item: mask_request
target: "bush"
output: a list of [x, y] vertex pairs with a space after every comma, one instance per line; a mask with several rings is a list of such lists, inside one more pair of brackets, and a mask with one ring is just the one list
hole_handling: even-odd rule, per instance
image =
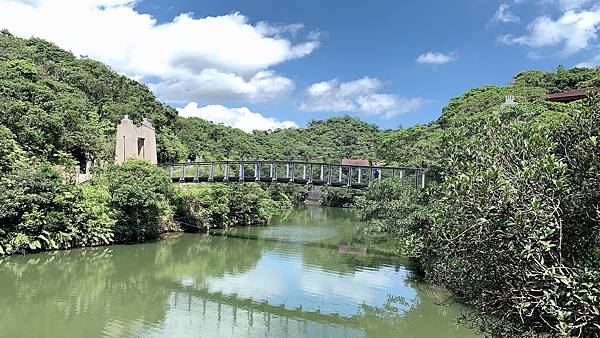
[[282, 200], [291, 203], [285, 193], [277, 194], [281, 201], [275, 201], [260, 183], [253, 183], [225, 184], [216, 183], [212, 184], [192, 184], [180, 186], [177, 190], [177, 218], [186, 228], [223, 228], [240, 226], [264, 225], [272, 216], [282, 208]]
[[324, 206], [334, 207], [349, 208], [353, 206], [355, 202], [355, 196], [354, 192], [350, 189], [344, 188], [321, 188], [321, 204]]
[[366, 222], [366, 231], [372, 235], [389, 237], [389, 235], [397, 241], [396, 246], [398, 253], [404, 256], [415, 259], [417, 263], [422, 255], [426, 238], [431, 227], [431, 220], [429, 205], [429, 197], [423, 189], [415, 187], [415, 183], [408, 180], [400, 181], [388, 178], [374, 181], [364, 195], [357, 199], [356, 205], [359, 217]]
[[370, 232], [390, 234], [398, 239], [400, 251], [418, 261], [427, 279], [447, 288], [468, 305], [467, 322], [493, 337], [537, 336], [600, 337], [600, 269], [598, 248], [600, 244], [600, 149], [598, 142], [600, 131], [600, 95], [591, 95], [587, 102], [543, 107], [538, 104], [521, 104], [491, 113], [483, 120], [469, 127], [474, 137], [456, 139], [445, 144], [443, 162], [439, 163], [441, 183], [425, 193], [405, 187], [400, 183], [383, 180], [375, 183], [358, 203], [362, 218], [366, 221]]
[[38, 164], [20, 168], [13, 173], [0, 179], [0, 225], [0, 254], [24, 253], [43, 250], [64, 249], [87, 245], [109, 244], [112, 240], [111, 228], [114, 222], [104, 205], [98, 204], [94, 193], [89, 190], [66, 183], [64, 177], [52, 166], [48, 164]]
[[472, 306], [474, 311], [469, 319], [492, 336], [527, 336], [544, 334], [591, 337], [600, 335], [600, 273], [593, 262], [600, 238], [599, 214], [600, 186], [598, 165], [600, 152], [597, 142], [600, 132], [599, 99], [591, 98], [585, 110], [572, 109], [569, 117], [558, 123], [533, 123], [518, 117], [507, 118], [500, 113], [488, 121], [478, 142], [450, 156], [446, 174], [432, 208], [435, 212], [431, 233], [425, 242], [424, 262], [428, 278], [445, 286]]
[[183, 185], [177, 189], [177, 217], [184, 227], [201, 228], [209, 229], [214, 227], [223, 228], [228, 227], [232, 225], [229, 215], [229, 209], [231, 190], [226, 184], [214, 183], [216, 184], [197, 184]]
[[117, 221], [114, 228], [114, 235], [117, 242], [143, 241], [149, 239], [156, 238], [161, 230], [161, 224], [165, 221], [164, 216], [172, 213], [169, 204], [174, 192], [171, 181], [167, 174], [160, 168], [147, 162], [135, 160], [129, 160], [120, 166], [111, 166], [91, 183], [96, 186], [104, 186], [110, 196], [110, 207], [114, 210]]
[[293, 206], [298, 205], [304, 202], [308, 194], [308, 186], [302, 185], [279, 183], [273, 183], [269, 184], [264, 184], [263, 187], [268, 193], [273, 201], [276, 203], [278, 209], [282, 210], [291, 209]]
[[266, 224], [269, 219], [277, 212], [277, 206], [264, 189], [257, 183], [239, 183], [232, 186], [229, 202], [229, 215], [232, 226], [245, 225], [249, 226]]

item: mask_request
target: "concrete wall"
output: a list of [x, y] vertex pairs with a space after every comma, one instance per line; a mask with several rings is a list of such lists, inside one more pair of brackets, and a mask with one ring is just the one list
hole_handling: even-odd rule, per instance
[[115, 159], [115, 164], [121, 164], [129, 158], [133, 158], [147, 161], [153, 164], [157, 164], [157, 154], [155, 130], [146, 118], [139, 127], [135, 125], [128, 115], [125, 115], [123, 119], [117, 128], [116, 142]]

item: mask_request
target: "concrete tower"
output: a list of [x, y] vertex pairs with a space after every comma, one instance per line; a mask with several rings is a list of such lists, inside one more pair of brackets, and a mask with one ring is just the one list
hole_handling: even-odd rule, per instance
[[133, 122], [126, 114], [117, 128], [116, 142], [115, 161], [116, 164], [122, 164], [126, 159], [133, 158], [147, 161], [153, 164], [157, 164], [157, 156], [155, 131], [150, 121], [145, 118], [140, 126], [135, 126]]

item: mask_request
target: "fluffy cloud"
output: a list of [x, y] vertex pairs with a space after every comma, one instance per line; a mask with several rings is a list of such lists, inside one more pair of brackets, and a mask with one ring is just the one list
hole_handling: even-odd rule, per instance
[[446, 54], [437, 52], [433, 52], [431, 51], [426, 53], [419, 56], [416, 60], [417, 63], [422, 64], [434, 64], [436, 65], [445, 64], [455, 60], [456, 58], [454, 54]]
[[505, 3], [500, 5], [498, 9], [495, 13], [493, 19], [492, 17], [492, 22], [511, 23], [515, 23], [520, 22], [520, 18], [516, 15], [510, 11], [510, 6]]
[[562, 55], [567, 56], [589, 47], [597, 38], [597, 32], [600, 27], [600, 5], [586, 10], [577, 9], [581, 6], [587, 3], [587, 1], [572, 1], [561, 1], [561, 6], [565, 9], [563, 13], [559, 18], [555, 20], [547, 16], [540, 16], [527, 26], [528, 33], [522, 36], [504, 35], [500, 40], [504, 43], [509, 45], [518, 44], [534, 48], [555, 47], [557, 46], [562, 48]]
[[306, 100], [302, 102], [299, 108], [301, 111], [314, 112], [352, 112], [370, 115], [379, 115], [385, 118], [390, 118], [398, 114], [416, 110], [422, 106], [423, 102], [422, 98], [411, 98], [390, 94], [377, 93], [383, 87], [382, 83], [377, 79], [366, 77], [363, 78], [349, 82], [341, 82], [337, 80], [333, 80], [316, 83], [310, 86], [306, 90]]
[[566, 10], [577, 9], [589, 4], [592, 0], [558, 0], [559, 5], [561, 8]]
[[0, 27], [8, 29], [16, 35], [25, 37], [36, 36], [50, 40], [78, 55], [85, 55], [107, 63], [120, 72], [150, 84], [164, 100], [200, 100], [247, 101], [252, 102], [272, 100], [289, 92], [293, 87], [293, 81], [268, 69], [285, 61], [304, 57], [319, 47], [318, 34], [311, 34], [303, 39], [298, 37], [303, 28], [302, 24], [284, 25], [274, 25], [264, 22], [252, 25], [245, 16], [238, 13], [213, 17], [195, 18], [189, 13], [180, 14], [171, 21], [159, 24], [153, 16], [136, 12], [133, 0], [6, 0], [0, 2]]
[[183, 117], [197, 117], [217, 123], [226, 125], [241, 129], [246, 132], [251, 132], [254, 130], [272, 130], [276, 129], [297, 127], [296, 123], [292, 121], [280, 121], [276, 119], [265, 116], [259, 113], [253, 112], [249, 109], [245, 107], [237, 108], [231, 108], [220, 105], [209, 105], [200, 107], [194, 102], [190, 102], [183, 108], [178, 108], [179, 115]]
[[597, 55], [597, 56], [585, 62], [580, 63], [575, 66], [577, 67], [581, 67], [592, 68], [600, 66], [600, 54]]

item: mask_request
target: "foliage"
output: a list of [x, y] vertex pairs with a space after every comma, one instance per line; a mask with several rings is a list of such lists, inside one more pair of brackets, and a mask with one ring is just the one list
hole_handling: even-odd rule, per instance
[[600, 330], [598, 301], [600, 297], [600, 276], [595, 261], [600, 240], [599, 214], [600, 186], [598, 163], [600, 152], [597, 142], [599, 131], [600, 105], [598, 96], [592, 96], [586, 103], [550, 104], [531, 102], [503, 108], [497, 107], [469, 126], [471, 136], [458, 139], [450, 137], [443, 148], [439, 148], [438, 165], [433, 167], [440, 171], [441, 184], [424, 193], [384, 180], [375, 183], [359, 203], [362, 216], [368, 223], [368, 231], [390, 234], [397, 238], [399, 251], [415, 259], [423, 269], [429, 280], [446, 287], [474, 309], [467, 318], [487, 334], [506, 337], [543, 335], [580, 336], [597, 336]]
[[[219, 183], [205, 185], [197, 184], [183, 185], [177, 189], [177, 211], [176, 216], [183, 226], [189, 229], [196, 229], [225, 228], [246, 225], [263, 225], [282, 207], [281, 201], [290, 201], [290, 197], [282, 193], [278, 194], [279, 201], [274, 200], [269, 192], [257, 183], [244, 183], [232, 185]], [[292, 205], [285, 205], [286, 209]]]
[[160, 231], [160, 219], [163, 214], [171, 211], [166, 208], [173, 193], [173, 188], [170, 179], [163, 170], [147, 162], [135, 160], [128, 160], [120, 166], [111, 166], [97, 178], [93, 185], [105, 186], [110, 196], [110, 207], [115, 211], [117, 222], [114, 228], [115, 240], [119, 242], [140, 241], [156, 238]]
[[[41, 159], [53, 162], [55, 153], [63, 151], [83, 163], [89, 159], [102, 158], [107, 159], [113, 156], [112, 141], [116, 128], [123, 115], [128, 114], [137, 122], [141, 122], [143, 117], [148, 117], [161, 135], [169, 133], [168, 128], [172, 126], [178, 114], [174, 109], [163, 106], [154, 96], [147, 87], [114, 72], [101, 63], [84, 58], [78, 58], [71, 54], [44, 40], [33, 38], [28, 40], [17, 38], [4, 31], [0, 35], [0, 109], [3, 113], [0, 117], [0, 123], [12, 131], [21, 148]], [[168, 145], [162, 143], [165, 139], [159, 137], [159, 149], [165, 149]]]
[[502, 336], [527, 335], [544, 332], [566, 336], [588, 336], [599, 333], [597, 300], [600, 295], [600, 273], [590, 270], [595, 249], [600, 241], [600, 229], [598, 225], [600, 184], [598, 166], [599, 149], [595, 143], [599, 133], [600, 105], [593, 104], [584, 111], [573, 109], [570, 118], [558, 125], [536, 126], [518, 116], [508, 118], [500, 115], [490, 119], [481, 134], [479, 144], [471, 144], [468, 149], [450, 156], [445, 180], [433, 207], [436, 211], [434, 225], [426, 242], [428, 250], [423, 259], [430, 278], [445, 286], [473, 305], [478, 316], [473, 317], [485, 331]]
[[374, 181], [369, 189], [356, 202], [356, 206], [359, 211], [360, 218], [367, 223], [366, 231], [375, 235], [392, 235], [397, 241], [398, 254], [419, 260], [423, 256], [424, 243], [430, 229], [432, 220], [430, 214], [428, 194], [420, 188], [415, 187], [414, 183], [408, 180], [400, 181], [388, 178]]
[[52, 165], [42, 164], [19, 168], [13, 173], [0, 179], [0, 214], [0, 254], [7, 254], [56, 249], [63, 249], [86, 245], [109, 244], [112, 240], [111, 227], [114, 222], [106, 210], [98, 201], [94, 195], [82, 190], [78, 187], [66, 184], [64, 178]]
[[321, 189], [321, 204], [324, 206], [334, 207], [349, 208], [354, 206], [355, 201], [356, 197], [354, 192], [350, 189], [344, 188], [332, 188], [329, 187]]
[[377, 147], [383, 134], [376, 126], [348, 116], [342, 117], [333, 117], [323, 121], [311, 121], [305, 129], [295, 128], [283, 129], [272, 131], [255, 131], [249, 135], [240, 130], [216, 124], [196, 118], [177, 119], [177, 134], [189, 152], [187, 158], [192, 159], [200, 158], [206, 160], [212, 160], [249, 158], [306, 159], [321, 160], [337, 162], [344, 158], [375, 159]]
[[227, 227], [231, 225], [229, 217], [229, 197], [232, 191], [227, 185], [219, 183], [207, 185], [196, 184], [184, 185], [177, 189], [177, 211], [176, 216], [185, 228], [202, 228], [209, 229], [214, 227], [218, 228]]
[[[416, 259], [430, 281], [445, 286], [474, 309], [467, 318], [486, 333], [495, 336], [535, 336], [539, 335], [596, 336], [600, 331], [598, 253], [600, 235], [598, 146], [599, 98], [593, 95], [588, 101], [567, 104], [543, 102], [543, 97], [548, 93], [597, 85], [600, 68], [566, 70], [560, 66], [556, 73], [532, 71], [519, 74], [511, 86], [474, 89], [459, 98], [452, 99], [440, 119], [429, 124], [387, 133], [379, 153], [388, 162], [423, 164], [428, 167], [428, 175], [441, 183], [424, 194], [393, 186], [392, 182], [376, 182], [358, 204], [369, 232], [391, 234], [397, 239], [399, 251]], [[504, 95], [514, 95], [519, 103], [515, 106], [501, 107]]]
[[15, 139], [11, 131], [4, 126], [0, 125], [0, 177], [7, 174], [15, 169], [24, 165], [25, 159], [25, 153], [18, 144]]
[[257, 183], [241, 183], [232, 185], [229, 203], [229, 216], [231, 220], [231, 224], [235, 226], [244, 225], [265, 225], [268, 219], [277, 212], [277, 206], [274, 201], [270, 198], [268, 193]]
[[304, 185], [273, 183], [263, 185], [263, 188], [267, 191], [271, 198], [275, 203], [278, 209], [282, 210], [289, 209], [304, 202], [308, 194], [308, 187]]

